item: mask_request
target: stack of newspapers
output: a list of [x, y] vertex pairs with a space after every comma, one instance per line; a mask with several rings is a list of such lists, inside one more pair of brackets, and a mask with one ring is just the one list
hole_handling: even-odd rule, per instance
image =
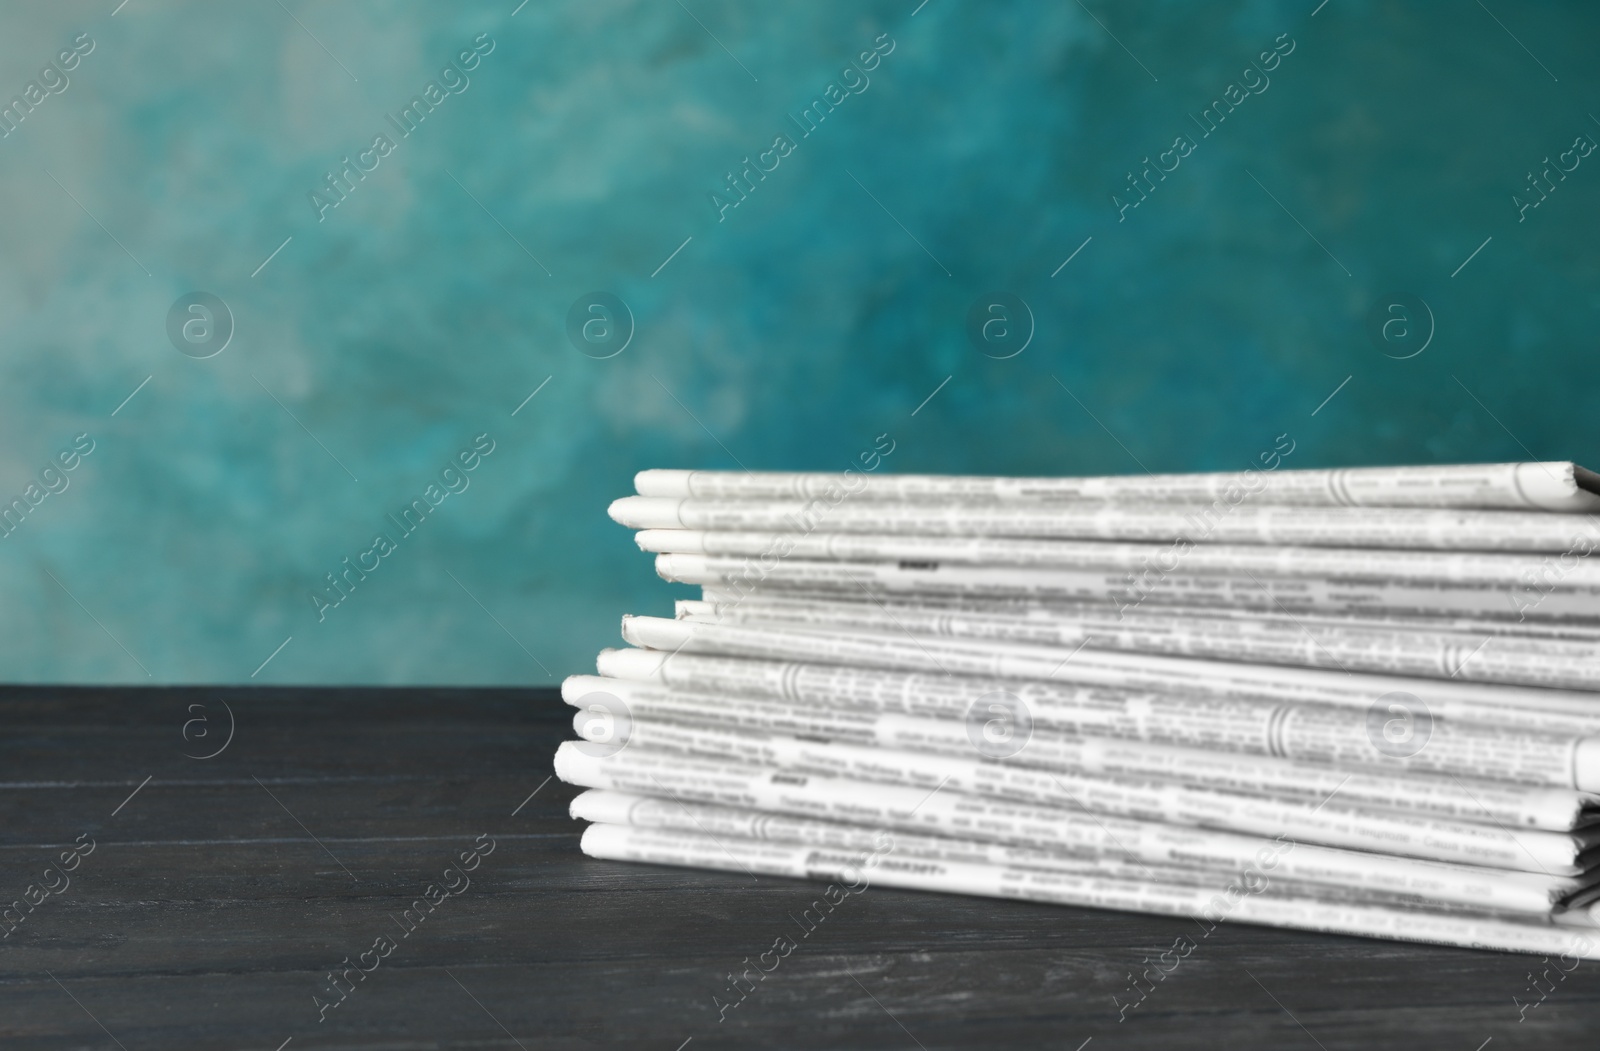
[[667, 579], [701, 588], [670, 617], [624, 617], [626, 648], [601, 652], [597, 675], [564, 682], [580, 739], [560, 746], [557, 775], [588, 790], [572, 803], [590, 856], [831, 881], [830, 893], [874, 884], [1197, 918], [1207, 933], [1224, 921], [1542, 954], [1588, 952], [1599, 942], [1600, 792], [1600, 562], [1600, 476], [1569, 462], [1067, 478], [649, 470], [610, 508]]

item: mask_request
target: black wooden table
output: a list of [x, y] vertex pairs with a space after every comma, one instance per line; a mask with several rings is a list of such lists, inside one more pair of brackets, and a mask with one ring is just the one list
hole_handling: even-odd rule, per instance
[[1600, 964], [1555, 961], [1225, 925], [1203, 940], [1120, 1021], [1118, 1006], [1139, 998], [1128, 977], [1195, 928], [1190, 921], [877, 889], [850, 898], [720, 1019], [717, 1002], [732, 1002], [729, 978], [787, 933], [817, 887], [796, 881], [598, 862], [581, 857], [566, 805], [575, 790], [549, 778], [553, 748], [570, 733], [569, 711], [550, 690], [396, 689], [71, 689], [22, 687], [1, 691], [0, 903], [10, 902], [0, 933], [0, 1048], [257, 1051], [322, 1049], [836, 1047], [902, 1049], [957, 1047], [1355, 1049], [1595, 1048], [1600, 1030]]

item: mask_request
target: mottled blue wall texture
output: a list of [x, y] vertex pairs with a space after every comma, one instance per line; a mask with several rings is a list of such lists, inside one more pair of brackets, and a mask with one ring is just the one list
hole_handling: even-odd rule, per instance
[[886, 433], [896, 445], [883, 470], [1030, 474], [1232, 469], [1290, 434], [1293, 467], [1600, 456], [1595, 450], [1600, 108], [1600, 8], [1574, 3], [1124, 2], [609, 0], [451, 3], [53, 0], [0, 12], [0, 348], [0, 497], [9, 509], [0, 541], [0, 655], [6, 680], [65, 682], [547, 683], [589, 666], [625, 611], [666, 612], [672, 593], [604, 509], [644, 466], [839, 469]]

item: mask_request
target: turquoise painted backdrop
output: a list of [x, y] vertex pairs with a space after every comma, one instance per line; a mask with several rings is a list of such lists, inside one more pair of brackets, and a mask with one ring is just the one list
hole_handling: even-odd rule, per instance
[[0, 652], [6, 679], [40, 681], [542, 683], [588, 667], [624, 611], [664, 611], [672, 593], [604, 511], [643, 466], [832, 469], [891, 434], [893, 471], [1061, 473], [1235, 468], [1290, 434], [1293, 466], [1548, 458], [1595, 460], [1597, 277], [1600, 8], [1578, 3], [1212, 3], [908, 0], [370, 3], [59, 0], [0, 12], [0, 483]]

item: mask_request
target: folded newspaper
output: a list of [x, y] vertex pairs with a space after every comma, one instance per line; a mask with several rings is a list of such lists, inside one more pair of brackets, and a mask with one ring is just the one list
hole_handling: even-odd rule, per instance
[[1535, 954], [1589, 954], [1600, 941], [1600, 561], [1600, 476], [1568, 461], [1505, 464], [1074, 478], [1012, 478], [649, 470], [610, 508], [667, 580], [700, 587], [668, 617], [625, 616], [622, 648], [601, 652], [596, 671], [563, 683], [578, 738], [559, 747], [556, 774], [585, 790], [571, 805], [591, 857], [1192, 917], [1208, 930], [1225, 921]]

